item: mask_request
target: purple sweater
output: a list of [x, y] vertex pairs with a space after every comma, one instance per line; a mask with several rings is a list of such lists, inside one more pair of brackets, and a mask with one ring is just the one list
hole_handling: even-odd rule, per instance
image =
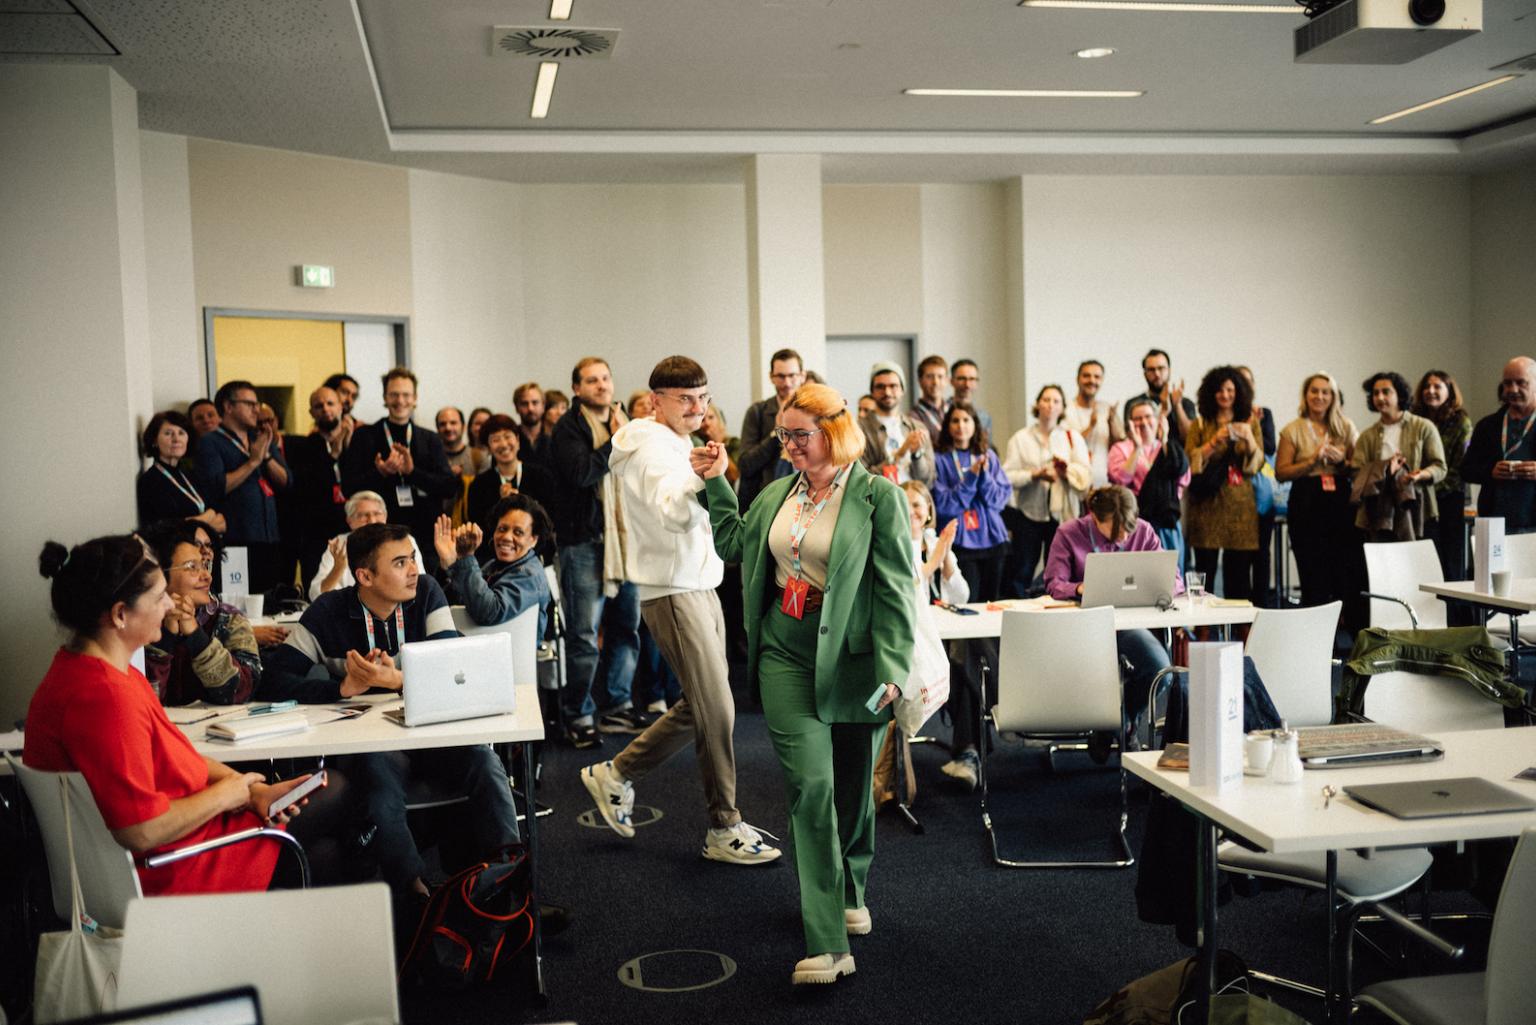
[[[933, 492], [937, 525], [940, 530], [951, 520], [961, 519], [953, 547], [962, 550], [986, 549], [1006, 542], [1008, 538], [1000, 513], [1012, 496], [1013, 490], [995, 452], [987, 451], [985, 470], [979, 475], [968, 470], [976, 458], [970, 452], [936, 453]], [[966, 530], [963, 515], [968, 508], [977, 511], [978, 528]]]
[[[1100, 533], [1091, 516], [1085, 515], [1062, 525], [1057, 531], [1049, 552], [1043, 576], [1050, 595], [1055, 599], [1072, 600], [1078, 599], [1077, 587], [1083, 582], [1087, 555], [1096, 552], [1155, 551], [1163, 547], [1152, 524], [1140, 518], [1128, 537], [1119, 543], [1111, 543]], [[1175, 594], [1182, 594], [1184, 589], [1181, 571], [1176, 569]]]

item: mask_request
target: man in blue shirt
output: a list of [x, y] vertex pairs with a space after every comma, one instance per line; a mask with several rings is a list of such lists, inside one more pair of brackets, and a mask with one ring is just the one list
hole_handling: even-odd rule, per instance
[[222, 417], [220, 425], [202, 436], [196, 451], [196, 466], [205, 479], [223, 483], [223, 497], [213, 503], [226, 518], [225, 544], [247, 548], [250, 594], [261, 594], [283, 581], [279, 580], [280, 554], [278, 544], [280, 536], [275, 495], [290, 486], [289, 469], [274, 445], [274, 432], [258, 426], [258, 399], [254, 386], [246, 380], [227, 381], [217, 392], [214, 400]]
[[[457, 637], [448, 603], [435, 580], [418, 572], [408, 526], [378, 522], [356, 529], [347, 539], [347, 558], [358, 583], [320, 596], [267, 658], [261, 697], [270, 700], [295, 699], [308, 703], [329, 703], [374, 689], [402, 690], [403, 676], [395, 661], [402, 643]], [[344, 772], [364, 790], [369, 815], [376, 828], [373, 844], [385, 879], [398, 894], [426, 894], [425, 867], [406, 820], [405, 792], [411, 778], [423, 778], [468, 796], [467, 820], [478, 855], [489, 857], [520, 838], [506, 770], [488, 745], [355, 755], [345, 761]]]

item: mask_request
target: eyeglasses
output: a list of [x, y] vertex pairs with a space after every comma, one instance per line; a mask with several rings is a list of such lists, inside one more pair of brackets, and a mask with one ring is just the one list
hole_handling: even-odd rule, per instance
[[169, 568], [176, 570], [187, 572], [194, 572], [200, 570], [203, 572], [211, 572], [213, 567], [213, 562], [210, 560], [188, 560], [182, 563], [174, 564]]
[[253, 399], [233, 398], [226, 401], [230, 405], [248, 405], [254, 407], [259, 406], [259, 400]]
[[792, 431], [781, 428], [776, 428], [773, 433], [781, 445], [788, 445], [792, 443], [796, 448], [802, 448], [808, 445], [813, 436], [823, 432], [819, 428], [811, 431], [801, 430]]
[[712, 396], [708, 393], [699, 394], [664, 392], [657, 393], [678, 402], [686, 408], [708, 409], [711, 402]]

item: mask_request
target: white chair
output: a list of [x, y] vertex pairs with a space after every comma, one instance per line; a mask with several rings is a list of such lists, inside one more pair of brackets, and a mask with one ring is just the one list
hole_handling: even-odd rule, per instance
[[456, 629], [465, 636], [502, 632], [511, 634], [512, 662], [514, 683], [537, 684], [538, 676], [538, 626], [539, 610], [537, 606], [525, 610], [504, 623], [485, 625], [478, 624], [470, 616], [466, 607], [462, 605], [455, 605], [450, 608]]
[[1292, 726], [1324, 725], [1331, 722], [1333, 713], [1332, 679], [1334, 639], [1343, 603], [1336, 601], [1322, 606], [1293, 609], [1258, 609], [1246, 643], [1245, 654], [1250, 656], [1280, 716]]
[[[1506, 535], [1504, 546], [1506, 568], [1515, 580], [1536, 577], [1536, 533]], [[1511, 635], [1511, 616], [1501, 613], [1490, 617], [1486, 628], [1494, 635], [1506, 642]], [[1522, 647], [1526, 647], [1528, 642], [1522, 642]]]
[[1450, 677], [1400, 671], [1371, 676], [1365, 690], [1362, 708], [1365, 718], [1411, 732], [1427, 733], [1503, 727], [1505, 720], [1503, 706], [1479, 693], [1467, 683]]
[[1393, 629], [1438, 629], [1447, 626], [1446, 608], [1438, 598], [1420, 590], [1420, 584], [1444, 582], [1443, 571], [1433, 541], [1418, 540], [1413, 542], [1369, 543], [1364, 545], [1370, 603], [1370, 626]]
[[1531, 1021], [1536, 1008], [1536, 972], [1531, 971], [1531, 952], [1536, 949], [1536, 827], [1523, 832], [1510, 865], [1495, 912], [1486, 971], [1394, 980], [1368, 986], [1357, 995], [1358, 1003], [1374, 1008], [1401, 1025], [1438, 1025], [1452, 1022], [1462, 1025], [1525, 1025]]
[[129, 903], [118, 996], [122, 1009], [225, 988], [249, 985], [256, 987], [267, 1025], [313, 1025], [317, 1023], [399, 1023], [390, 893], [382, 882], [311, 890], [172, 896]]
[[[1042, 612], [1014, 610], [1002, 614], [997, 703], [990, 712], [996, 730], [1055, 740], [1072, 739], [1081, 742], [1096, 731], [1113, 732], [1117, 738], [1125, 737], [1125, 717], [1113, 607]], [[990, 840], [995, 864], [1011, 868], [1124, 867], [1135, 863], [1126, 839], [1127, 810], [1125, 768], [1120, 769], [1119, 859], [1104, 861], [1018, 861], [1002, 857], [988, 807], [987, 736], [984, 714], [981, 725], [980, 785], [983, 823]]]
[[[8, 752], [4, 756], [15, 776], [20, 780], [39, 827], [48, 864], [54, 911], [67, 922], [72, 914], [68, 846], [65, 828], [66, 788], [70, 827], [74, 837], [75, 861], [87, 914], [104, 925], [122, 930], [129, 902], [142, 896], [141, 883], [130, 852], [118, 844], [103, 819], [83, 775], [77, 772], [49, 772], [28, 767]], [[264, 838], [286, 845], [299, 860], [304, 887], [309, 883], [308, 863], [300, 843], [283, 830], [255, 827], [209, 841], [159, 853], [146, 860], [146, 867], [153, 868], [238, 843]]]

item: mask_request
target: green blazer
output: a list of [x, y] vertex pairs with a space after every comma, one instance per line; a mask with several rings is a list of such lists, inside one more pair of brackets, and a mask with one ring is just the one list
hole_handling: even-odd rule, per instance
[[[907, 503], [902, 489], [854, 462], [847, 479], [831, 543], [827, 585], [821, 616], [815, 663], [816, 717], [826, 723], [878, 723], [890, 719], [889, 707], [874, 715], [865, 706], [878, 685], [891, 682], [906, 690], [914, 646], [915, 608], [914, 570]], [[744, 518], [739, 513], [736, 496], [722, 476], [707, 481], [706, 491], [716, 550], [726, 562], [741, 562], [749, 665], [756, 672], [762, 620], [777, 599], [774, 561], [768, 550], [768, 529], [799, 477], [793, 475], [773, 481], [758, 494]]]

